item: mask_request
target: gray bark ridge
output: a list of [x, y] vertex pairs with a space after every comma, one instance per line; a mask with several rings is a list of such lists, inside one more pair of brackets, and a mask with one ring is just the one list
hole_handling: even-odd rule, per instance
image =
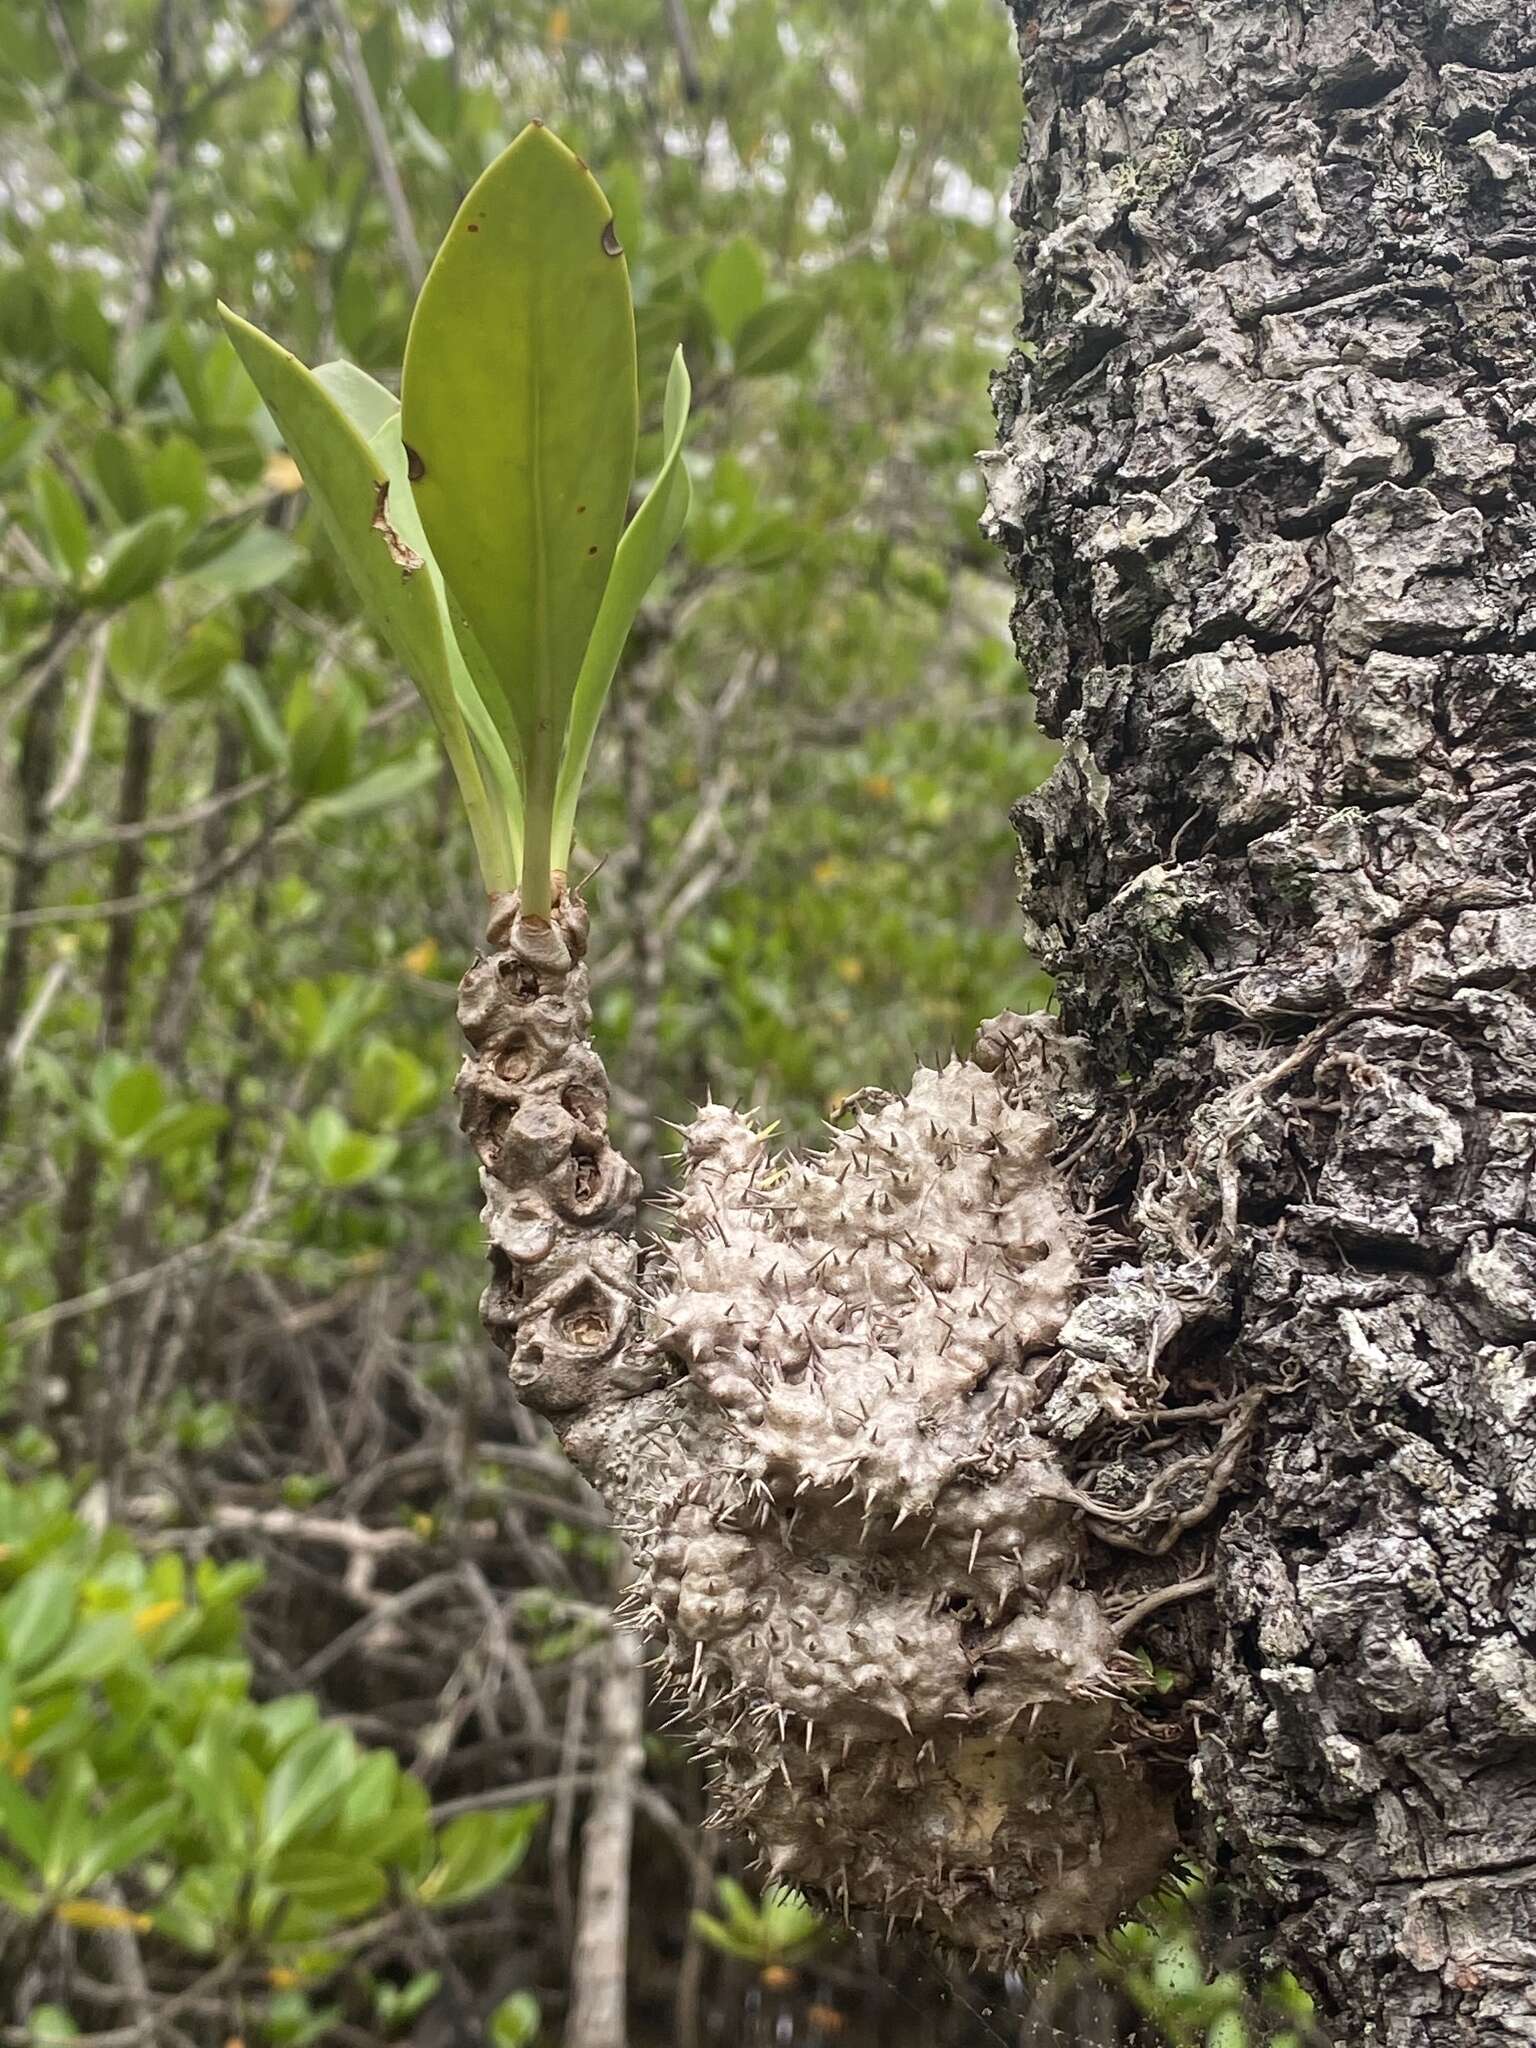
[[[1499, 2048], [1536, 2041], [1536, 578], [1536, 5], [1512, 0], [1017, 0], [1028, 112], [1017, 198], [1024, 340], [995, 387], [1001, 445], [987, 457], [990, 519], [1018, 585], [1017, 643], [1065, 756], [1049, 784], [1017, 809], [1027, 930], [1098, 1065], [1101, 1109], [1078, 1163], [1085, 1187], [1120, 1202], [1146, 1287], [1169, 1295], [1164, 1352], [1231, 1390], [1269, 1390], [1246, 1493], [1218, 1537], [1210, 1709], [1193, 1776], [1209, 1850], [1269, 1906], [1280, 1952], [1322, 1991], [1349, 2048]], [[1224, 1326], [1186, 1313], [1189, 1299], [1223, 1303]]]

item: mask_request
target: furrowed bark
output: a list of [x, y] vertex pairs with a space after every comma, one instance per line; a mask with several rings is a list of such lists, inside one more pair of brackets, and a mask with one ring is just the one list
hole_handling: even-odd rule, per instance
[[1163, 1356], [1225, 1391], [1268, 1393], [1246, 1498], [1221, 1530], [1201, 1656], [1214, 1674], [1195, 1780], [1208, 1848], [1271, 1912], [1279, 1951], [1322, 1991], [1350, 2048], [1503, 2048], [1536, 2040], [1536, 1546], [1536, 550], [1536, 7], [1506, 0], [1017, 0], [1028, 110], [1018, 199], [1026, 342], [997, 383], [1002, 447], [988, 459], [991, 519], [1018, 585], [1017, 640], [1065, 758], [1049, 786], [1018, 808], [1028, 937], [1057, 980], [1065, 1024], [1092, 1044], [1099, 1115], [1077, 1163], [1078, 1185], [1119, 1202], [1145, 1287], [1163, 1300]]

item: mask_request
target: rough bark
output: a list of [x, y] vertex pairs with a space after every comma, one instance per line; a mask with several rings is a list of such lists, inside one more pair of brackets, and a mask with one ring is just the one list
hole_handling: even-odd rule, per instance
[[1267, 1397], [1243, 1496], [1215, 1541], [1216, 1601], [1185, 1643], [1213, 1672], [1193, 1782], [1208, 1848], [1269, 1906], [1282, 1952], [1322, 1991], [1350, 2048], [1501, 2048], [1536, 2041], [1536, 640], [1536, 6], [1525, 0], [1017, 0], [1028, 110], [1018, 199], [1025, 341], [996, 388], [1002, 445], [988, 460], [991, 518], [1018, 584], [1017, 638], [1064, 762], [1018, 813], [1028, 937], [1057, 979], [1065, 1025], [1089, 1044], [1099, 1110], [1073, 1168], [1077, 1197], [1117, 1206], [1168, 1372]]
[[[493, 1277], [482, 1307], [524, 1399], [545, 1413], [627, 1530], [638, 1574], [631, 1615], [650, 1631], [714, 1773], [715, 1818], [755, 1835], [774, 1874], [814, 1886], [845, 1909], [876, 1904], [992, 1954], [1098, 1932], [1160, 1878], [1175, 1842], [1169, 1745], [1180, 1733], [1147, 1708], [1146, 1671], [1125, 1644], [1149, 1613], [1190, 1589], [1156, 1559], [1213, 1506], [1245, 1436], [1252, 1407], [1240, 1399], [1211, 1403], [1201, 1449], [1145, 1459], [1108, 1494], [1097, 1490], [1104, 1431], [1158, 1421], [1163, 1382], [1144, 1338], [1148, 1290], [1099, 1284], [1104, 1248], [1066, 1203], [1044, 1101], [1071, 1110], [1073, 1050], [1025, 1019], [994, 1019], [971, 1061], [917, 1074], [907, 1098], [876, 1096], [810, 1160], [774, 1159], [764, 1133], [735, 1112], [707, 1108], [685, 1134], [686, 1179], [669, 1238], [640, 1256], [632, 1236], [636, 1178], [606, 1141], [603, 1071], [588, 1041], [584, 910], [565, 896], [551, 925], [498, 903], [488, 949], [466, 975], [459, 1012], [473, 1050], [460, 1078], [465, 1124], [481, 1161]], [[1096, 1535], [1138, 1561], [1106, 1583]]]

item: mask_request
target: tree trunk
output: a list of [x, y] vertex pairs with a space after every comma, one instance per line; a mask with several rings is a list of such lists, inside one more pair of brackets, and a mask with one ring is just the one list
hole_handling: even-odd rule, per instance
[[1130, 1238], [1162, 1365], [1266, 1396], [1244, 1494], [1215, 1541], [1209, 1704], [1193, 1777], [1208, 1850], [1271, 1910], [1279, 1950], [1321, 1990], [1348, 2048], [1488, 2048], [1536, 2041], [1536, 734], [1536, 5], [1512, 0], [1017, 0], [1028, 112], [1018, 199], [1026, 338], [996, 388], [1002, 447], [988, 459], [991, 514], [1018, 586], [1017, 639], [1064, 761], [1018, 814], [1028, 938], [1057, 979], [1064, 1024], [1089, 1044], [1100, 1113], [1074, 1167], [1076, 1191], [1114, 1204]]

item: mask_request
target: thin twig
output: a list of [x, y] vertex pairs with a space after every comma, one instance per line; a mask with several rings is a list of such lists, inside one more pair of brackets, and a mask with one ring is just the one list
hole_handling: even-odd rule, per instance
[[425, 265], [405, 189], [368, 71], [359, 38], [342, 0], [327, 0], [327, 10], [338, 37], [343, 65], [365, 134], [377, 177], [389, 213], [397, 249], [414, 289], [419, 290], [425, 277]]
[[107, 632], [103, 625], [94, 633], [74, 729], [65, 761], [42, 806], [43, 818], [49, 818], [66, 803], [78, 787], [88, 759], [107, 668]]

